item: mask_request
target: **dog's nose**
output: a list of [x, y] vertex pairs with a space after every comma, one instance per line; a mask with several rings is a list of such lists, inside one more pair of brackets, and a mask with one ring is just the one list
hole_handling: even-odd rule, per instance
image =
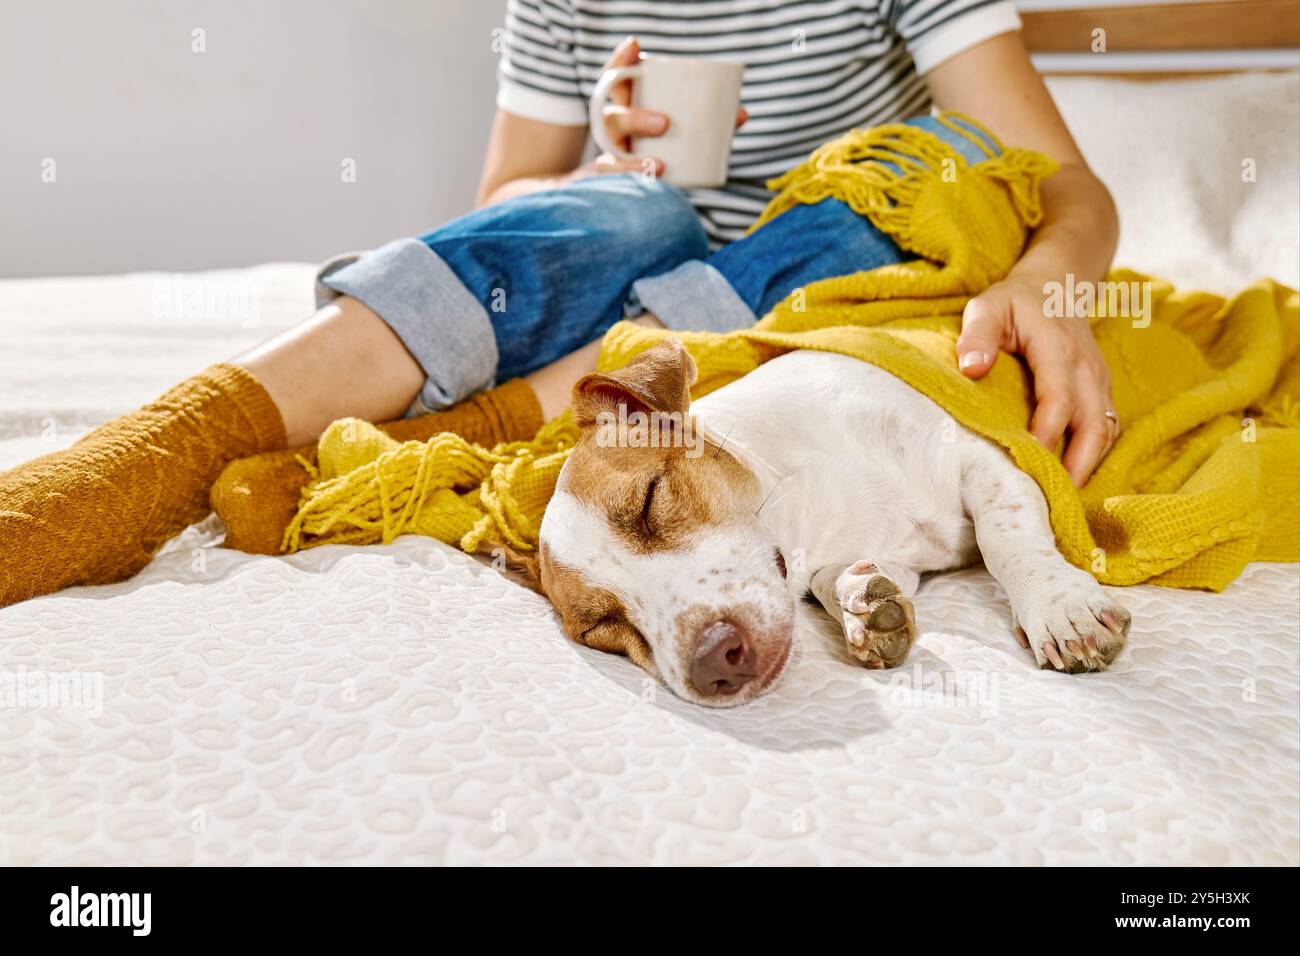
[[727, 696], [737, 692], [756, 676], [756, 656], [750, 639], [744, 630], [728, 622], [718, 621], [709, 625], [701, 634], [690, 668], [690, 679], [696, 690], [704, 696]]

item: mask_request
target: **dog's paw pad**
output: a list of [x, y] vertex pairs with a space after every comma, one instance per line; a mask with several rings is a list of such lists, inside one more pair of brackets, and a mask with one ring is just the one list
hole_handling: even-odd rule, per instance
[[869, 561], [861, 561], [849, 567], [837, 581], [836, 595], [842, 609], [845, 635], [850, 653], [863, 664], [872, 668], [891, 668], [900, 664], [906, 657], [916, 636], [915, 615], [912, 602], [901, 594], [900, 588]]

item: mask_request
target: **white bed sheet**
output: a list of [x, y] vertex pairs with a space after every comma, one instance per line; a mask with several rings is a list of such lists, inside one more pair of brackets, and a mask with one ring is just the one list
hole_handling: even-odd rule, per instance
[[[981, 568], [927, 580], [916, 602], [923, 634], [908, 666], [896, 673], [867, 673], [851, 665], [830, 622], [807, 608], [799, 654], [779, 689], [754, 705], [725, 713], [692, 708], [652, 684], [632, 664], [567, 643], [545, 602], [450, 548], [413, 536], [381, 548], [324, 548], [279, 560], [213, 548], [221, 529], [213, 519], [188, 531], [136, 579], [113, 587], [75, 589], [0, 611], [0, 671], [101, 674], [104, 711], [0, 705], [0, 864], [428, 863], [816, 863], [1291, 864], [1300, 863], [1300, 659], [1300, 574], [1294, 566], [1256, 565], [1222, 595], [1137, 587], [1121, 594], [1136, 618], [1130, 649], [1105, 676], [1071, 677], [1037, 671], [1011, 635], [1004, 595]], [[0, 468], [66, 444], [91, 425], [137, 405], [175, 380], [292, 322], [308, 309], [311, 267], [297, 264], [185, 276], [181, 290], [236, 295], [256, 307], [229, 318], [171, 318], [175, 280], [155, 275], [0, 282], [0, 440]], [[1126, 226], [1145, 214], [1201, 216], [1192, 234], [1124, 261], [1170, 274], [1199, 261], [1207, 284], [1227, 286], [1267, 272], [1296, 281], [1275, 261], [1254, 270], [1253, 249], [1292, 243], [1298, 204], [1261, 236], [1256, 204], [1197, 214], [1190, 192], [1184, 205], [1124, 198]], [[1254, 77], [1213, 91], [1223, 97], [1271, 97], [1295, 115], [1295, 80]], [[1111, 139], [1081, 140], [1114, 189], [1126, 134], [1112, 117]], [[1082, 81], [1055, 85], [1069, 116], [1085, 118], [1100, 92]], [[1295, 130], [1289, 151], [1267, 140], [1296, 181]], [[1170, 165], [1195, 161], [1187, 146], [1165, 146]], [[1133, 130], [1149, 121], [1126, 111]]]

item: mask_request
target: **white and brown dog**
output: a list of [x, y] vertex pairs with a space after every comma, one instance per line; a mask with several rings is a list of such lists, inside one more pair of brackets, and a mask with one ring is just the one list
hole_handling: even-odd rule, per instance
[[559, 611], [567, 633], [583, 645], [625, 653], [683, 698], [715, 707], [748, 702], [773, 684], [791, 655], [796, 602], [810, 592], [843, 627], [849, 653], [868, 667], [894, 667], [904, 660], [918, 632], [911, 597], [924, 573], [965, 566], [980, 557], [1007, 592], [1020, 631], [1040, 666], [1073, 672], [1103, 669], [1123, 649], [1131, 616], [1087, 573], [1068, 564], [1056, 549], [1043, 494], [999, 447], [957, 426], [938, 405], [878, 367], [841, 355], [811, 351], [789, 352], [692, 404], [693, 360], [676, 340], [665, 340], [615, 373], [588, 375], [575, 386], [573, 411], [584, 432], [562, 472], [541, 526], [538, 565], [542, 589]]

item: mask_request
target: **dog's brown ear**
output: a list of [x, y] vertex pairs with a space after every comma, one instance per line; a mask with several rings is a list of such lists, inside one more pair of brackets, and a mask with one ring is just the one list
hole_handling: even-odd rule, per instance
[[687, 411], [690, 403], [690, 388], [696, 379], [696, 365], [686, 349], [677, 339], [667, 338], [639, 355], [622, 368], [612, 372], [587, 374], [574, 387], [572, 406], [575, 421], [580, 425], [594, 424], [601, 412], [614, 411], [619, 404], [625, 404], [630, 412], [636, 411], [670, 413]]
[[483, 544], [479, 552], [479, 557], [488, 560], [493, 569], [509, 580], [546, 597], [541, 584], [540, 564], [536, 553], [520, 552], [503, 543]]
[[626, 656], [639, 666], [653, 674], [658, 674], [653, 659], [653, 653], [648, 644], [637, 630], [625, 622], [603, 622], [585, 633], [579, 642], [585, 646], [607, 653], [620, 654]]

